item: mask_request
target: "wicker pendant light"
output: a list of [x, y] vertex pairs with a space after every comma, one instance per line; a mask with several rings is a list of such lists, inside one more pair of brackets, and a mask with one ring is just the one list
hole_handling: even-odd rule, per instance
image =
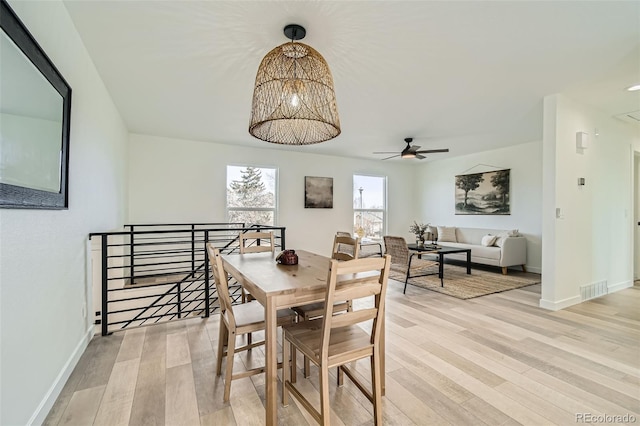
[[332, 76], [326, 61], [316, 50], [305, 44], [293, 41], [302, 39], [306, 33], [304, 28], [298, 25], [287, 25], [284, 29], [284, 33], [291, 41], [277, 47], [268, 53], [261, 62], [256, 76], [249, 133], [259, 139], [273, 143], [293, 145], [303, 145], [323, 142], [336, 137], [341, 133]]

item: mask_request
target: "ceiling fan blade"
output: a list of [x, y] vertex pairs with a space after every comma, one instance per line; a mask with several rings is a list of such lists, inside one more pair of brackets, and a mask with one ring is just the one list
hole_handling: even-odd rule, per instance
[[415, 152], [421, 148], [420, 146], [414, 145], [410, 147], [410, 151]]
[[389, 157], [381, 159], [383, 160], [387, 160], [393, 158], [398, 157], [401, 155], [399, 154], [395, 155]]
[[423, 159], [426, 158], [426, 157], [420, 154], [416, 154], [415, 158], [419, 159]]
[[432, 150], [428, 150], [416, 151], [415, 153], [417, 154], [432, 153], [449, 152], [449, 149], [436, 149]]
[[373, 152], [373, 154], [393, 154], [397, 153], [397, 151], [394, 151], [390, 152]]

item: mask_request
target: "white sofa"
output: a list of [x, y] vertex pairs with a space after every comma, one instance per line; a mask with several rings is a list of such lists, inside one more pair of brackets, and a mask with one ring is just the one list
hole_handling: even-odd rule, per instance
[[[513, 266], [520, 266], [526, 273], [526, 239], [523, 235], [513, 236], [508, 235], [514, 231], [489, 229], [455, 227], [455, 232], [456, 242], [448, 241], [441, 241], [440, 235], [437, 235], [438, 239], [438, 245], [465, 248], [471, 249], [471, 262], [475, 263], [502, 267], [502, 274], [507, 274], [507, 268]], [[486, 246], [482, 245], [482, 238], [487, 235], [493, 235], [498, 237], [493, 246]], [[445, 257], [448, 259], [466, 260], [466, 254], [462, 253], [458, 254], [450, 254]]]

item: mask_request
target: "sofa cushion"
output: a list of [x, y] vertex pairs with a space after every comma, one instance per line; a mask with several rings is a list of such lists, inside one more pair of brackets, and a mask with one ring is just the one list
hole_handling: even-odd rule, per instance
[[457, 227], [456, 232], [457, 242], [461, 242], [469, 244], [481, 245], [482, 237], [488, 234], [497, 235], [499, 232], [492, 232], [491, 230], [476, 228], [463, 228]]
[[440, 226], [437, 228], [438, 234], [438, 242], [457, 242], [456, 233], [456, 228], [454, 227], [446, 227]]
[[[451, 247], [462, 248], [467, 249], [471, 249], [472, 262], [483, 263], [481, 259], [493, 259], [499, 261], [501, 257], [501, 249], [497, 247], [493, 246], [489, 247], [485, 247], [480, 245], [469, 244], [463, 243], [452, 243], [448, 242], [442, 246]], [[463, 253], [458, 256], [455, 254], [445, 255], [445, 259], [450, 258], [458, 258], [462, 259], [466, 255]]]
[[480, 246], [474, 246], [472, 249], [472, 260], [474, 257], [477, 258], [494, 259], [499, 260], [501, 256], [501, 249], [497, 247], [493, 246], [488, 247]]

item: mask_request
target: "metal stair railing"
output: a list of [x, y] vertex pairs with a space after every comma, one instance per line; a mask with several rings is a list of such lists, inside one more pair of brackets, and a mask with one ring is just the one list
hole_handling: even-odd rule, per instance
[[[100, 237], [99, 255], [100, 265], [100, 288], [93, 288], [101, 294], [100, 307], [96, 309], [96, 324], [100, 324], [102, 336], [125, 329], [197, 316], [207, 317], [219, 310], [217, 294], [206, 254], [206, 243], [212, 243], [225, 254], [239, 253], [239, 233], [257, 230], [271, 230], [275, 233], [276, 246], [285, 249], [285, 228], [259, 225], [246, 225], [242, 223], [178, 224], [125, 225], [126, 231], [91, 233], [88, 238]], [[239, 284], [233, 282], [231, 288], [235, 302], [240, 302], [241, 290]]]

